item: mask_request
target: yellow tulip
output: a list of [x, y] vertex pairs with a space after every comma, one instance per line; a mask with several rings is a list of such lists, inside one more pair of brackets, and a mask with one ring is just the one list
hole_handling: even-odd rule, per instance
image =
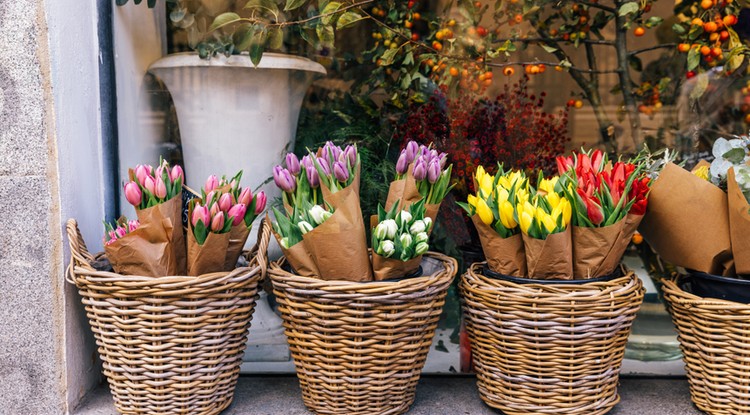
[[486, 197], [484, 198], [489, 197], [492, 191], [493, 181], [493, 177], [490, 175], [485, 174], [479, 183], [480, 190], [481, 192], [481, 196]]
[[483, 223], [490, 226], [494, 219], [493, 213], [487, 204], [484, 200], [480, 198], [477, 201], [476, 211]]
[[475, 208], [476, 208], [478, 198], [474, 195], [470, 194], [467, 198], [467, 203]]
[[528, 203], [529, 199], [529, 194], [528, 190], [523, 188], [520, 188], [516, 190], [516, 198], [518, 203], [523, 204]]
[[521, 212], [519, 217], [520, 225], [521, 229], [524, 234], [528, 234], [530, 228], [532, 223], [533, 223], [533, 216], [524, 210], [523, 212]]
[[509, 179], [507, 175], [505, 175], [498, 178], [498, 184], [497, 188], [500, 189], [498, 188], [510, 189], [511, 187], [511, 183], [512, 183]]
[[541, 208], [537, 208], [536, 213], [536, 218], [538, 222], [542, 224], [547, 231], [547, 232], [551, 233], [555, 231], [557, 227], [556, 223], [552, 216], [546, 212]]
[[542, 180], [539, 185], [539, 189], [537, 189], [541, 192], [543, 192], [546, 194], [550, 194], [555, 192], [554, 188], [558, 180], [558, 176], [554, 176], [553, 178], [549, 179], [542, 179]]
[[499, 186], [496, 189], [497, 196], [496, 198], [498, 207], [503, 201], [508, 201], [509, 197], [509, 191]]
[[564, 207], [562, 208], [563, 214], [563, 222], [566, 228], [569, 224], [571, 220], [572, 212], [572, 207], [570, 203], [567, 199], [563, 199], [560, 205]]
[[477, 182], [477, 183], [481, 183], [482, 178], [486, 175], [485, 169], [481, 165], [477, 167], [475, 174], [475, 178]]
[[545, 197], [551, 208], [554, 209], [560, 204], [561, 199], [562, 199], [558, 193], [553, 192], [549, 193], [548, 193]]
[[513, 205], [507, 199], [499, 204], [499, 214], [501, 222], [506, 229], [513, 229], [517, 227], [519, 223], [515, 222]]

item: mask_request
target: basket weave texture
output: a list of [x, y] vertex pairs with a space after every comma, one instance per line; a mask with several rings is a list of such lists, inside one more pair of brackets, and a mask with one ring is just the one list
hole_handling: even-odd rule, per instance
[[486, 277], [481, 273], [485, 263], [474, 263], [461, 278], [460, 289], [464, 303], [465, 322], [471, 344], [480, 397], [490, 406], [500, 409], [507, 415], [544, 414], [595, 415], [606, 413], [618, 403], [617, 385], [622, 361], [632, 322], [643, 300], [644, 290], [641, 281], [631, 272], [622, 277], [608, 281], [577, 284], [524, 284]]
[[663, 287], [665, 298], [669, 305], [673, 321], [676, 325], [691, 392], [691, 399], [701, 411], [714, 415], [737, 415], [750, 413], [750, 305], [724, 300], [699, 297], [680, 288], [679, 280], [665, 280]]
[[264, 224], [256, 246], [246, 256], [251, 264], [231, 271], [192, 276], [143, 277], [98, 271], [91, 265], [98, 258], [89, 253], [75, 222], [72, 218], [67, 224], [72, 259], [68, 271], [67, 280], [77, 286], [103, 362], [103, 372], [108, 381], [116, 409], [123, 414], [218, 414], [231, 403], [243, 356], [259, 283], [266, 271], [266, 253], [271, 229]]
[[416, 386], [426, 359], [445, 300], [446, 293], [457, 271], [457, 264], [454, 259], [435, 253], [426, 253], [423, 258], [424, 276], [396, 281], [361, 282], [329, 281], [294, 275], [284, 270], [284, 259], [272, 264], [268, 270], [284, 323], [285, 331], [300, 383], [304, 402], [308, 409], [317, 414], [375, 415], [380, 414], [400, 414], [406, 412], [414, 400]]

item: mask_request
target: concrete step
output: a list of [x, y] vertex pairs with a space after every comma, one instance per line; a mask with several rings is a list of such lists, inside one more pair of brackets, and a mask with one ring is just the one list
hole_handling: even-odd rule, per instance
[[[687, 380], [683, 378], [654, 378], [622, 377], [619, 390], [622, 400], [609, 415], [697, 415], [702, 413], [693, 406], [690, 400]], [[304, 407], [296, 377], [288, 376], [242, 376], [239, 381], [233, 403], [222, 415], [302, 415], [311, 414]], [[479, 397], [473, 376], [428, 376], [422, 378], [417, 389], [416, 399], [408, 415], [501, 415], [500, 411], [495, 410], [484, 404]], [[79, 415], [116, 415], [108, 389], [104, 385], [92, 394], [87, 402], [72, 414]]]

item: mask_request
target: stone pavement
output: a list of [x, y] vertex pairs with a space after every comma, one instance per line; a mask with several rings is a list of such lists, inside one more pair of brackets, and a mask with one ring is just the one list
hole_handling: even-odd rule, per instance
[[[703, 414], [690, 403], [688, 384], [686, 378], [650, 378], [626, 377], [621, 379], [620, 393], [622, 400], [609, 415], [696, 415]], [[304, 407], [296, 378], [289, 376], [242, 376], [237, 387], [234, 402], [222, 415], [304, 415], [311, 414]], [[426, 376], [421, 380], [417, 390], [416, 401], [407, 415], [499, 415], [502, 413], [483, 404], [476, 390], [474, 377], [466, 376]], [[78, 411], [73, 411], [73, 415], [116, 415], [107, 388], [102, 386]]]

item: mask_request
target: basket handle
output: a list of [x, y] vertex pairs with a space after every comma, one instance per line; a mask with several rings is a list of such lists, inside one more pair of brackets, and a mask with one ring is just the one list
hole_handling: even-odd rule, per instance
[[261, 222], [261, 226], [258, 231], [258, 236], [256, 244], [251, 250], [250, 254], [256, 257], [258, 264], [261, 268], [261, 279], [265, 279], [268, 267], [268, 248], [270, 240], [271, 230], [271, 225], [270, 220], [266, 217], [264, 217]]
[[88, 250], [79, 229], [75, 219], [69, 219], [66, 224], [66, 228], [71, 255], [71, 259], [66, 274], [66, 281], [75, 285], [75, 279], [73, 273], [74, 266], [80, 266], [93, 271], [94, 269], [90, 264], [94, 259]]

